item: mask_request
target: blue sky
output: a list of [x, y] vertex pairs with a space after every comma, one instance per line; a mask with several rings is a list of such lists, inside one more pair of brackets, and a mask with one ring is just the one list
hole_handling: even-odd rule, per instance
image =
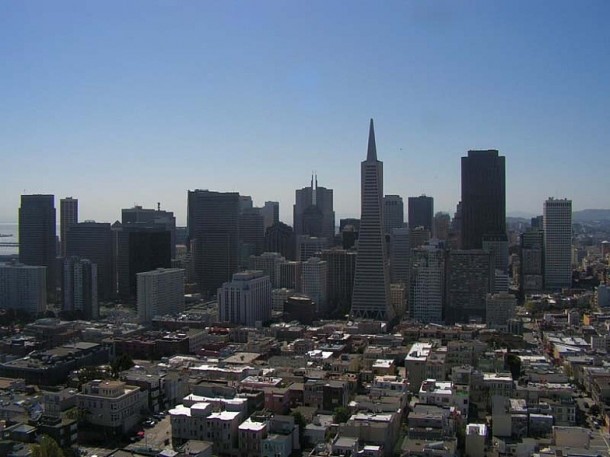
[[137, 203], [151, 208], [159, 201], [185, 225], [187, 189], [200, 188], [251, 195], [258, 206], [269, 200], [280, 201], [281, 219], [291, 224], [295, 189], [308, 185], [312, 170], [317, 170], [319, 184], [334, 189], [336, 218], [360, 215], [360, 161], [365, 159], [369, 118], [375, 118], [378, 156], [384, 163], [384, 192], [408, 197], [424, 193], [435, 197], [435, 209], [453, 212], [460, 197], [460, 158], [470, 149], [498, 149], [507, 159], [507, 210], [539, 214], [547, 196], [572, 198], [574, 209], [609, 208], [610, 82], [610, 1], [258, 1], [0, 1], [0, 221], [16, 221], [21, 193], [54, 193], [57, 200], [68, 195], [79, 199], [80, 219], [119, 220], [120, 209]]

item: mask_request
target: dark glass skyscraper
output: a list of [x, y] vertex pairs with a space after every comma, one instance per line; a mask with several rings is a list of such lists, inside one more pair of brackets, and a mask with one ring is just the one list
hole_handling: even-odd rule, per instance
[[481, 249], [483, 245], [483, 240], [486, 235], [501, 235], [506, 236], [505, 170], [505, 157], [499, 155], [497, 150], [470, 150], [467, 157], [462, 157], [461, 162], [461, 198], [462, 210], [461, 249]]
[[433, 216], [434, 212], [433, 207], [433, 198], [422, 194], [421, 196], [408, 198], [408, 221], [409, 227], [412, 231], [418, 227], [422, 227], [432, 233], [433, 229]]
[[193, 256], [195, 268], [195, 275], [202, 293], [211, 295], [216, 294], [217, 290], [225, 282], [231, 281], [233, 273], [238, 271], [240, 197], [238, 193], [223, 193], [204, 190], [188, 191], [188, 218], [187, 222], [190, 246], [193, 250]]
[[361, 216], [351, 313], [354, 318], [367, 318], [385, 320], [391, 319], [390, 311], [390, 291], [389, 272], [386, 259], [386, 244], [383, 227], [382, 215], [383, 205], [383, 163], [377, 160], [373, 120], [371, 118], [368, 144], [367, 159], [361, 163]]
[[26, 265], [47, 266], [47, 295], [54, 295], [56, 283], [56, 212], [54, 204], [54, 195], [22, 195], [19, 211], [19, 261]]
[[70, 226], [78, 222], [78, 200], [71, 197], [60, 199], [60, 227], [61, 253], [62, 257], [66, 257], [67, 241], [67, 232]]
[[333, 208], [333, 190], [318, 186], [317, 181], [317, 177], [312, 176], [311, 186], [296, 190], [295, 195], [295, 204], [293, 208], [294, 230], [296, 235], [308, 235], [314, 237], [321, 237], [326, 238], [328, 243], [332, 245], [335, 231], [335, 214]]

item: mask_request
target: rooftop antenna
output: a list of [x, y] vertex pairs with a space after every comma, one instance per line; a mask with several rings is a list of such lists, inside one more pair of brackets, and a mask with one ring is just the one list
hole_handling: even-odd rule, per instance
[[160, 202], [157, 202], [157, 211], [160, 211]]

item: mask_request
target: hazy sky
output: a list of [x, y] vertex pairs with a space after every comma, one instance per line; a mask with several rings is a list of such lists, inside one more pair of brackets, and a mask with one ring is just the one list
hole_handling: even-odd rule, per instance
[[309, 185], [312, 169], [317, 171], [319, 185], [334, 189], [336, 219], [360, 213], [360, 161], [365, 160], [369, 118], [375, 118], [378, 158], [384, 162], [384, 193], [406, 197], [425, 194], [435, 197], [435, 209], [453, 212], [460, 197], [460, 158], [470, 149], [497, 149], [506, 156], [507, 210], [540, 214], [547, 196], [572, 198], [574, 209], [610, 208], [610, 26], [610, 1], [595, 1], [326, 1], [150, 1], [18, 1], [0, 1], [0, 221], [16, 221], [20, 193], [54, 193], [58, 209], [60, 197], [71, 196], [79, 199], [81, 220], [113, 221], [120, 218], [120, 209], [136, 204], [175, 211], [179, 225], [186, 222], [187, 190], [198, 188], [252, 195], [256, 206], [273, 199], [280, 202], [281, 219], [291, 224], [295, 189]]

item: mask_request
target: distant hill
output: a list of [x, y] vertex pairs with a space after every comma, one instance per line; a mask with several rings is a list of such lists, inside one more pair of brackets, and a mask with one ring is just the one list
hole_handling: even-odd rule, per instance
[[587, 209], [579, 211], [573, 211], [573, 222], [585, 222], [605, 220], [610, 220], [610, 209]]

